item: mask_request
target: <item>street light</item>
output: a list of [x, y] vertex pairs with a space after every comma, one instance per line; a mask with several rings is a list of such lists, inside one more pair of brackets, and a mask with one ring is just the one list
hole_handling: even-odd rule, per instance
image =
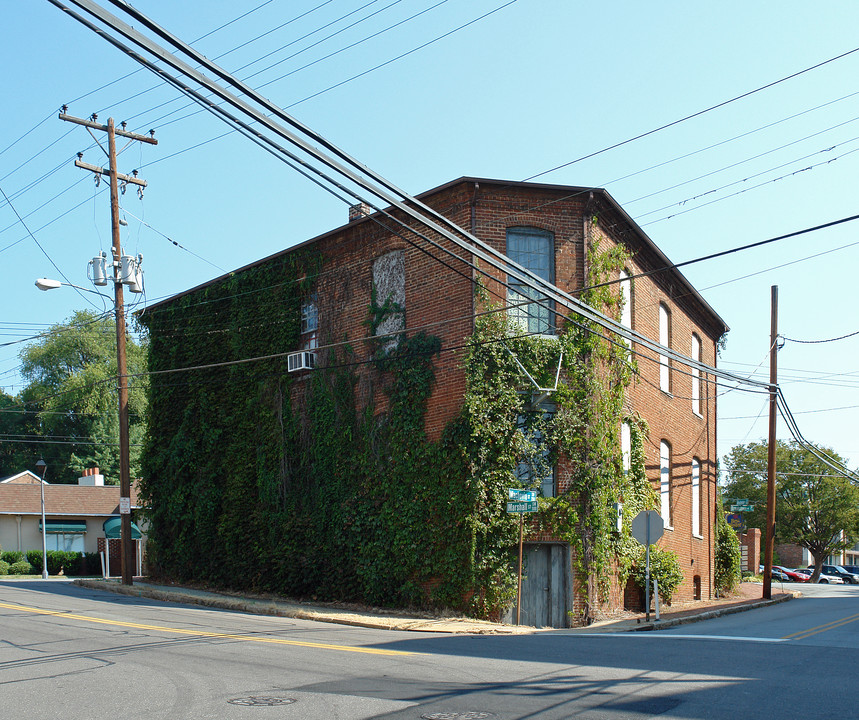
[[[119, 505], [121, 520], [121, 554], [122, 584], [133, 585], [130, 502], [130, 463], [129, 440], [128, 397], [126, 358], [125, 318], [122, 289], [124, 284], [128, 284], [132, 292], [140, 292], [139, 262], [143, 258], [138, 258], [132, 268], [134, 272], [123, 274], [120, 262], [114, 263], [115, 302], [114, 303], [117, 347], [117, 368], [120, 462], [120, 501]], [[44, 291], [69, 286], [110, 299], [108, 296], [93, 290], [47, 278], [40, 278], [35, 281], [35, 286]], [[115, 256], [120, 257], [118, 233], [118, 225], [114, 223], [115, 229]]]
[[43, 459], [39, 459], [36, 464], [36, 470], [39, 475], [40, 479], [41, 509], [42, 539], [43, 560], [42, 565], [42, 579], [48, 579], [47, 565], [46, 542], [46, 527], [45, 512], [44, 489], [44, 478], [46, 473], [47, 465]]

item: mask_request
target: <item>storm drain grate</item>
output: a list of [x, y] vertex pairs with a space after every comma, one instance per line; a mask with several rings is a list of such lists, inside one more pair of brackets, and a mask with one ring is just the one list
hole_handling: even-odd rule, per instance
[[248, 697], [236, 698], [228, 700], [228, 703], [243, 706], [273, 706], [288, 705], [297, 701], [293, 698], [265, 696], [250, 696]]
[[421, 715], [422, 720], [485, 720], [497, 717], [493, 713], [485, 712], [470, 711], [468, 712], [438, 712]]

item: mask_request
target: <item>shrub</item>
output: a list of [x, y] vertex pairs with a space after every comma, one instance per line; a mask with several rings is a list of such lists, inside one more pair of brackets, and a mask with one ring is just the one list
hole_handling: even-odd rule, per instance
[[0, 560], [4, 561], [10, 565], [14, 563], [25, 559], [25, 554], [21, 551], [5, 551], [0, 554]]
[[25, 560], [21, 560], [9, 566], [9, 575], [27, 575], [34, 574], [34, 570], [30, 563]]
[[[684, 578], [677, 556], [674, 552], [651, 545], [650, 554], [650, 562], [651, 582], [656, 578], [660, 597], [663, 602], [670, 603], [674, 593]], [[634, 559], [630, 575], [634, 581], [641, 589], [645, 589], [646, 575], [646, 550], [642, 546], [638, 556]]]
[[24, 560], [32, 567], [34, 573], [40, 574], [42, 570], [42, 550], [27, 550]]
[[96, 575], [100, 576], [102, 572], [101, 565], [101, 561], [99, 553], [84, 553], [81, 564], [80, 575]]
[[9, 571], [10, 564], [9, 563], [2, 560], [0, 560], [0, 575], [7, 575]]
[[729, 526], [721, 509], [721, 502], [720, 500], [716, 526], [715, 571], [714, 582], [717, 593], [722, 594], [734, 590], [741, 578], [741, 552], [739, 539], [733, 529]]

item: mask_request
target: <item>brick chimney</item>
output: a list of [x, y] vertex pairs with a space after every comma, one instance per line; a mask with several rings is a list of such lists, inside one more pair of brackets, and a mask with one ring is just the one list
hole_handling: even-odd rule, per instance
[[104, 486], [104, 476], [99, 473], [99, 469], [97, 466], [85, 469], [82, 476], [79, 478], [78, 482], [79, 486]]
[[369, 216], [373, 211], [369, 205], [363, 202], [358, 203], [349, 207], [349, 211], [348, 218], [350, 222]]

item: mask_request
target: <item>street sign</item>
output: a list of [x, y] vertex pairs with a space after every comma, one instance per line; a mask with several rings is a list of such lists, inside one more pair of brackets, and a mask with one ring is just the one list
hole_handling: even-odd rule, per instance
[[537, 512], [538, 508], [538, 504], [536, 500], [532, 501], [520, 502], [507, 502], [506, 507], [506, 511], [509, 513], [518, 513]]
[[745, 522], [741, 514], [732, 513], [726, 515], [726, 520], [728, 524], [732, 529], [737, 530], [746, 530]]
[[746, 504], [735, 504], [730, 506], [730, 510], [733, 512], [750, 512], [753, 510], [753, 506]]
[[508, 488], [508, 500], [515, 502], [536, 502], [537, 496], [536, 490], [527, 490]]
[[120, 497], [120, 501], [119, 506], [120, 514], [131, 514], [131, 505], [129, 497]]
[[640, 511], [633, 520], [631, 529], [633, 537], [643, 545], [649, 546], [657, 541], [663, 534], [664, 523], [662, 517], [656, 510]]

